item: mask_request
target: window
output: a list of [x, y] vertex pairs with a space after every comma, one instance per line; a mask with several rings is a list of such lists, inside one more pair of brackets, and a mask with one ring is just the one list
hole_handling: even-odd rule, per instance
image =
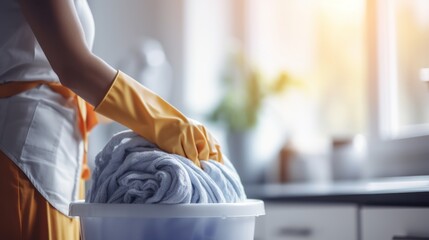
[[370, 112], [370, 126], [369, 130], [370, 140], [370, 158], [369, 175], [379, 176], [428, 174], [429, 170], [429, 93], [428, 84], [421, 80], [427, 80], [427, 70], [429, 63], [429, 14], [429, 2], [418, 0], [379, 0], [377, 1], [368, 1], [369, 65], [369, 77], [371, 97]]
[[363, 132], [366, 127], [366, 108], [365, 104], [366, 94], [365, 7], [364, 0], [305, 0], [272, 0], [268, 1], [247, 1], [247, 34], [245, 40], [247, 50], [253, 62], [267, 75], [273, 75], [282, 70], [287, 72], [304, 82], [304, 89], [290, 92], [286, 94], [283, 100], [276, 103], [289, 132], [295, 135], [304, 135], [321, 134], [330, 138], [341, 137], [350, 137]]
[[380, 94], [382, 107], [382, 133], [383, 137], [393, 139], [415, 137], [429, 134], [429, 89], [425, 81], [429, 80], [429, 16], [427, 13], [429, 10], [429, 2], [418, 0], [396, 0], [394, 1], [380, 1], [378, 11], [379, 26], [378, 30], [379, 38], [378, 46], [380, 57]]

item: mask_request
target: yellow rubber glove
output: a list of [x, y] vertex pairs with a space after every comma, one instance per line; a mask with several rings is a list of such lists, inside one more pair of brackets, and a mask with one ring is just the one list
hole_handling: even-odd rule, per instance
[[201, 166], [199, 161], [211, 159], [219, 162], [223, 162], [219, 144], [206, 129], [204, 126], [193, 120], [189, 119], [159, 96], [143, 86], [129, 76], [119, 70], [114, 81], [103, 99], [95, 109], [95, 111], [124, 125], [131, 129], [149, 141], [155, 144], [161, 149], [167, 152], [181, 155], [193, 161], [197, 166]]

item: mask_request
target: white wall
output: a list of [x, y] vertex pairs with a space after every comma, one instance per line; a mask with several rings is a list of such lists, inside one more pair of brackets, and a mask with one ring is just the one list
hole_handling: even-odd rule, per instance
[[171, 99], [172, 103], [181, 110], [183, 107], [183, 99], [182, 95], [183, 91], [183, 46], [184, 33], [183, 29], [184, 15], [184, 0], [177, 0], [173, 1], [163, 0], [128, 0], [124, 1], [114, 0], [88, 0], [94, 16], [96, 32], [93, 52], [99, 56], [114, 67], [118, 67], [120, 60], [123, 59], [130, 50], [130, 48], [145, 38], [153, 38], [161, 42], [166, 53], [167, 57], [173, 68], [173, 85], [172, 87], [175, 91]]

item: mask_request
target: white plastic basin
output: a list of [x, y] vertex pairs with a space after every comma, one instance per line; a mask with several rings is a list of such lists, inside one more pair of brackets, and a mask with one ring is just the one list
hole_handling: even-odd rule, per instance
[[134, 240], [134, 239], [143, 240], [252, 240], [254, 236], [255, 218], [265, 214], [264, 205], [263, 201], [250, 199], [243, 202], [237, 203], [193, 204], [166, 205], [162, 204], [106, 204], [75, 202], [70, 205], [70, 216], [80, 216], [82, 237], [85, 240], [114, 240], [121, 239]]

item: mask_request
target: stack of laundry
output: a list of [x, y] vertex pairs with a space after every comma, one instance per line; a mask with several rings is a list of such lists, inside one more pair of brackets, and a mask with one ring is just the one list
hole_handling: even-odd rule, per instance
[[192, 161], [181, 156], [164, 152], [132, 131], [124, 131], [115, 135], [97, 156], [95, 162], [97, 167], [93, 170], [92, 185], [88, 193], [86, 201], [93, 203], [142, 203], [153, 204], [214, 203], [228, 203], [239, 202], [247, 198], [238, 175], [228, 158], [224, 157], [224, 164], [211, 160], [200, 161], [202, 168], [197, 167]]

